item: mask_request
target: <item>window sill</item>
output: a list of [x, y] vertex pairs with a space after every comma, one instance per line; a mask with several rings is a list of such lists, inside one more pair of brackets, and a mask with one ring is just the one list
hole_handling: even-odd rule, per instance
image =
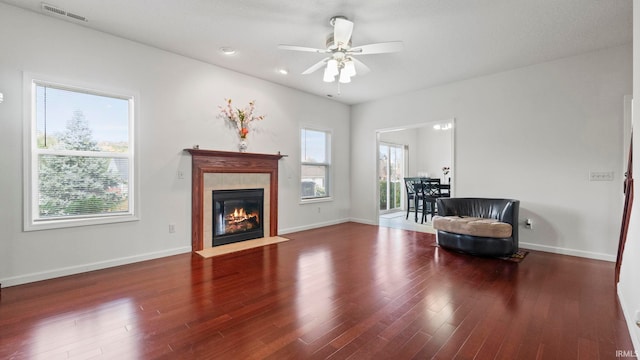
[[324, 197], [320, 198], [315, 198], [305, 199], [301, 199], [299, 203], [300, 205], [309, 204], [326, 202], [330, 202], [334, 200], [333, 199], [332, 197]]
[[34, 221], [29, 223], [24, 223], [24, 232], [33, 231], [65, 228], [95, 225], [138, 221], [140, 217], [130, 214], [128, 215], [105, 216], [90, 218], [64, 219]]

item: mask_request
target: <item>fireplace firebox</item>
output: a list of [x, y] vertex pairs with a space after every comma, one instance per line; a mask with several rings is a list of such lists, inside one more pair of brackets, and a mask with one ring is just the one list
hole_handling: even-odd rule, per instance
[[212, 194], [213, 208], [213, 233], [212, 246], [216, 246], [264, 237], [263, 215], [264, 189], [241, 189], [237, 190], [213, 190]]

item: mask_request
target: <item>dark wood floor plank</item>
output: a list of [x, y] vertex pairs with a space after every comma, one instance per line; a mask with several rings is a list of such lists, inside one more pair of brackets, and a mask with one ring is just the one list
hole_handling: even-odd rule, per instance
[[410, 358], [415, 359], [429, 359], [434, 357], [443, 346], [445, 346], [456, 330], [456, 326], [452, 325], [448, 323], [444, 323], [426, 342], [415, 355]]
[[3, 289], [0, 299], [0, 359], [79, 359], [99, 357], [109, 359], [440, 359], [527, 359], [531, 358], [596, 359], [615, 358], [616, 352], [633, 350], [612, 281], [613, 263], [532, 251], [521, 263], [469, 256], [440, 249], [430, 234], [351, 223], [288, 234], [291, 241], [208, 259], [186, 254]]
[[595, 360], [599, 359], [599, 354], [598, 345], [596, 341], [589, 340], [583, 338], [578, 341], [578, 360]]

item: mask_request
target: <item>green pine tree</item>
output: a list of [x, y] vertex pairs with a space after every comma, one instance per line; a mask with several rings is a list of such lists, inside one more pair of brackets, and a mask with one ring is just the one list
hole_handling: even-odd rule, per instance
[[[116, 211], [126, 199], [126, 194], [122, 194], [118, 191], [123, 182], [119, 175], [109, 168], [110, 158], [78, 156], [41, 155], [39, 165], [40, 215], [45, 217], [50, 216], [56, 216], [94, 214]], [[92, 137], [92, 132], [82, 111], [75, 111], [72, 117], [67, 123], [64, 132], [56, 136], [55, 148], [59, 150], [94, 151], [100, 150], [97, 143]]]

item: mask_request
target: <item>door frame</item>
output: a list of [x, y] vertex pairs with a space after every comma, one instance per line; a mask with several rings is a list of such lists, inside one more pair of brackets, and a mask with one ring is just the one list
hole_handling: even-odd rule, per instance
[[[376, 217], [375, 218], [375, 224], [379, 225], [379, 218], [381, 213], [379, 207], [380, 201], [379, 196], [378, 181], [377, 177], [380, 170], [379, 167], [379, 156], [380, 134], [382, 133], [406, 130], [417, 129], [425, 127], [432, 127], [437, 124], [451, 123], [453, 127], [449, 130], [451, 133], [451, 146], [450, 173], [452, 178], [450, 194], [453, 198], [455, 195], [457, 179], [456, 172], [456, 159], [455, 150], [457, 126], [455, 117], [434, 121], [427, 121], [420, 123], [376, 129], [375, 132], [375, 148], [372, 155], [375, 157], [375, 168], [373, 181], [375, 185], [373, 195], [375, 200], [374, 204]], [[410, 146], [406, 152], [405, 165], [406, 163], [405, 170], [407, 170], [411, 155], [411, 150]]]

